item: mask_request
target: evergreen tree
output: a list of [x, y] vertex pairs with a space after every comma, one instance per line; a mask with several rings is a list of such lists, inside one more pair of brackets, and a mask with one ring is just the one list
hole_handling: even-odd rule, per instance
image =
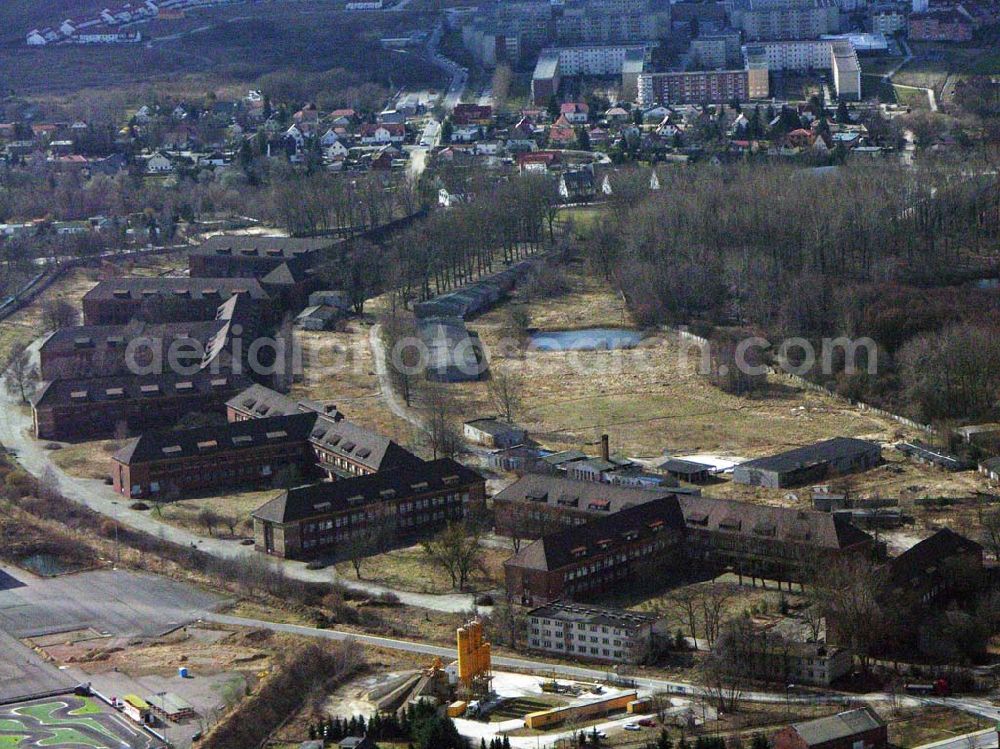
[[673, 749], [673, 742], [669, 735], [668, 731], [664, 728], [661, 732], [656, 744], [656, 749]]
[[751, 745], [751, 749], [770, 749], [770, 743], [766, 736], [762, 733], [756, 733], [753, 738]]

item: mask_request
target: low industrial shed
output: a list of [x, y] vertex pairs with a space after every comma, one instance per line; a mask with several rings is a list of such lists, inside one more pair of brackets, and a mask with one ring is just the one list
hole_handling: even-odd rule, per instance
[[501, 449], [523, 444], [526, 438], [526, 430], [516, 425], [504, 422], [494, 418], [483, 418], [464, 422], [463, 429], [465, 438], [476, 443], [489, 447]]
[[881, 462], [881, 447], [876, 443], [853, 438], [838, 437], [768, 457], [749, 461], [734, 468], [733, 479], [738, 483], [771, 488], [782, 488], [796, 486], [815, 481], [820, 481], [832, 475], [844, 474], [866, 470], [876, 466]]

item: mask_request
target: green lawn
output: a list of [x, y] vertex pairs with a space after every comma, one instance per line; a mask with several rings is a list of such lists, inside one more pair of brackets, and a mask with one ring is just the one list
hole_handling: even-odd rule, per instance
[[25, 735], [0, 735], [0, 749], [17, 749], [22, 741], [29, 737]]

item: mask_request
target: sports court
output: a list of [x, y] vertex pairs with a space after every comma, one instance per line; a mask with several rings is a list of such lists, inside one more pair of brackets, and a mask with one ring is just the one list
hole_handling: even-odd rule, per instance
[[21, 703], [0, 706], [0, 749], [25, 749], [39, 747], [50, 749], [155, 749], [163, 744], [133, 724], [128, 719], [88, 697], [68, 695]]

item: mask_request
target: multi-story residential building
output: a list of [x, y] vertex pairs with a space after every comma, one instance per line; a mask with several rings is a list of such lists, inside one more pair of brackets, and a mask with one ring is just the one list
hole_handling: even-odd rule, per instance
[[868, 25], [872, 33], [881, 33], [887, 36], [906, 30], [907, 26], [908, 14], [897, 4], [881, 4], [870, 7], [868, 13]]
[[745, 102], [751, 99], [750, 74], [747, 69], [738, 70], [684, 71], [653, 73], [645, 73], [638, 76], [638, 98], [644, 108], [658, 104], [692, 104], [728, 102], [734, 100]]
[[137, 318], [153, 323], [206, 320], [213, 319], [219, 307], [235, 295], [244, 295], [248, 307], [259, 316], [264, 310], [269, 300], [268, 295], [257, 280], [252, 278], [195, 278], [131, 277], [104, 281], [99, 283], [83, 296], [82, 306], [85, 325], [124, 325]]
[[579, 45], [581, 46], [545, 48], [540, 54], [532, 78], [532, 100], [537, 105], [545, 105], [558, 91], [563, 76], [629, 76], [629, 81], [623, 80], [623, 85], [629, 85], [630, 81], [638, 76], [639, 70], [648, 60], [651, 47], [646, 45]]
[[926, 41], [963, 42], [971, 41], [973, 37], [973, 22], [956, 9], [943, 9], [920, 13], [915, 13], [910, 16], [908, 22], [908, 35], [911, 41]]
[[526, 605], [551, 601], [561, 598], [585, 598], [640, 579], [641, 575], [668, 568], [683, 556], [683, 517], [676, 497], [667, 497], [624, 509], [603, 519], [548, 534], [522, 548], [504, 564], [508, 593]]
[[565, 7], [554, 16], [555, 39], [560, 45], [571, 44], [598, 44], [631, 43], [657, 40], [669, 33], [670, 27], [669, 11], [655, 12], [648, 11], [619, 13], [603, 12], [595, 12], [592, 2], [575, 6]]
[[309, 443], [309, 435], [316, 418], [314, 414], [299, 414], [189, 429], [145, 432], [113, 455], [111, 474], [115, 491], [126, 498], [170, 498], [187, 492], [237, 486], [250, 486], [270, 482], [286, 474], [300, 478], [308, 477], [316, 459]]
[[835, 0], [730, 0], [727, 6], [733, 26], [743, 31], [745, 37], [748, 41], [817, 39], [820, 35], [839, 32], [840, 12]]
[[332, 482], [300, 487], [285, 491], [253, 512], [255, 546], [259, 551], [290, 559], [306, 558], [322, 554], [333, 556], [343, 553], [344, 547], [359, 537], [385, 533], [395, 540], [463, 519], [471, 505], [485, 502], [485, 481], [478, 473], [450, 459], [418, 463], [390, 471]]
[[652, 654], [654, 632], [660, 620], [655, 615], [639, 612], [611, 609], [557, 601], [528, 611], [526, 615], [526, 649], [557, 656], [622, 664], [639, 664]]
[[32, 401], [33, 430], [37, 438], [61, 440], [108, 437], [123, 433], [135, 433], [170, 423], [189, 413], [223, 413], [225, 401], [251, 384], [246, 376], [201, 371], [191, 376], [171, 373], [142, 376], [121, 376], [55, 380], [43, 385]]
[[732, 30], [701, 34], [691, 42], [692, 63], [697, 70], [721, 70], [738, 68], [742, 64], [743, 60], [740, 43], [740, 35], [738, 31]]

